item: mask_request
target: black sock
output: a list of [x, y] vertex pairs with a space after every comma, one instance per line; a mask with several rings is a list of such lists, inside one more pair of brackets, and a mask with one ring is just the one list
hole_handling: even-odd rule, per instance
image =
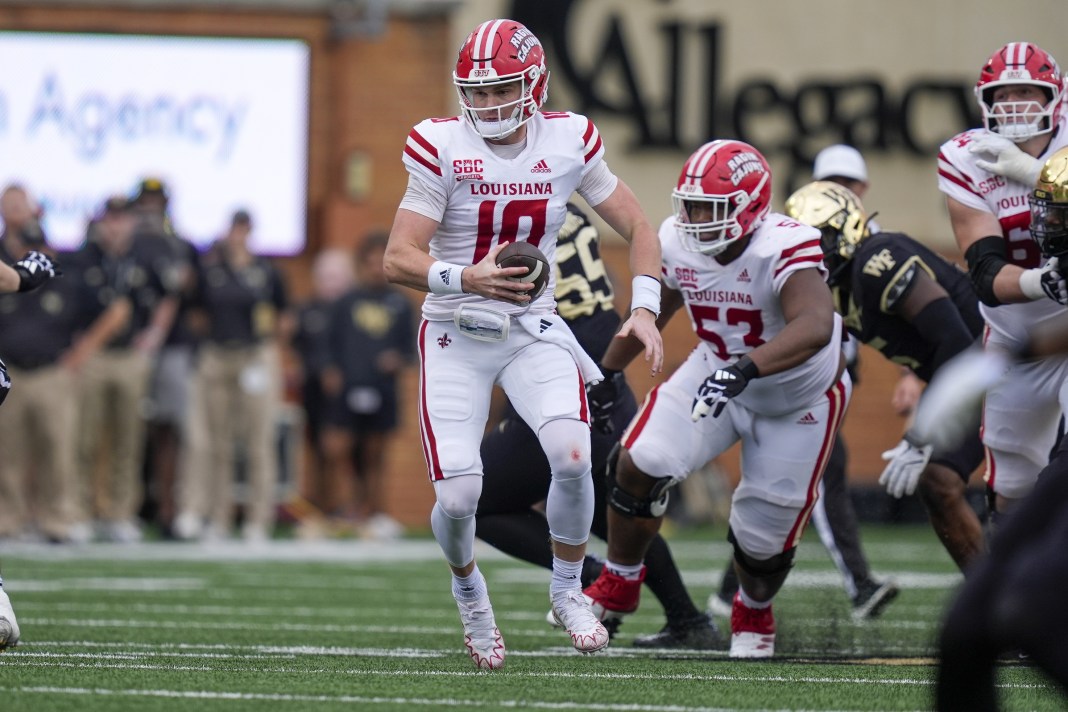
[[668, 625], [692, 620], [702, 615], [695, 605], [682, 581], [681, 576], [673, 559], [667, 544], [661, 537], [657, 535], [651, 543], [644, 559], [647, 568], [645, 583], [651, 590], [663, 607]]

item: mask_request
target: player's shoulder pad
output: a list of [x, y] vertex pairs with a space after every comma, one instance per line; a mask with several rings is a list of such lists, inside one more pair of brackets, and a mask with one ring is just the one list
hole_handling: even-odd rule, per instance
[[542, 111], [539, 116], [547, 122], [567, 120], [569, 126], [568, 131], [573, 126], [581, 141], [584, 160], [587, 164], [603, 154], [603, 142], [599, 132], [592, 120], [583, 115], [570, 112], [548, 112]]
[[922, 270], [933, 276], [933, 270], [926, 263], [922, 254], [916, 249], [917, 243], [907, 236], [899, 233], [880, 233], [863, 241], [854, 257], [854, 285], [863, 285], [861, 290], [868, 299], [878, 298], [878, 309], [887, 313], [892, 312], [914, 284], [917, 274]]
[[822, 250], [820, 246], [821, 233], [818, 229], [800, 222], [786, 215], [775, 212], [770, 212], [754, 234], [752, 242], [756, 250], [763, 254], [773, 255], [778, 254], [785, 258], [790, 258], [801, 252], [819, 254], [822, 261]]
[[442, 176], [441, 159], [441, 153], [444, 146], [448, 145], [450, 133], [463, 129], [462, 117], [451, 117], [449, 118], [433, 118], [424, 120], [411, 129], [407, 137], [403, 153], [406, 163], [412, 163], [438, 176]]

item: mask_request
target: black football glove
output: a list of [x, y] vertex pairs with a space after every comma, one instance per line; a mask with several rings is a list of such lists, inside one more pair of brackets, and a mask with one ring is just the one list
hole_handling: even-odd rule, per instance
[[13, 265], [14, 270], [20, 275], [20, 280], [18, 291], [23, 292], [34, 290], [61, 273], [57, 268], [53, 260], [43, 253], [36, 251], [30, 251], [21, 259]]
[[739, 367], [740, 362], [717, 370], [703, 381], [692, 404], [691, 417], [695, 422], [704, 417], [711, 411], [714, 418], [719, 416], [729, 400], [740, 394], [747, 386], [749, 380], [744, 371], [755, 370], [752, 362], [747, 360], [747, 365]]
[[615, 429], [612, 419], [612, 413], [620, 398], [625, 382], [624, 372], [601, 367], [602, 372], [605, 376], [604, 380], [587, 387], [587, 399], [590, 410], [591, 427], [606, 435], [611, 435]]

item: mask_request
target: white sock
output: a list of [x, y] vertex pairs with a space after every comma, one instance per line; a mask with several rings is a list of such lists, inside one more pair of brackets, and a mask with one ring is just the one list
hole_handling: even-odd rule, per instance
[[772, 599], [765, 602], [759, 602], [754, 600], [746, 594], [744, 588], [740, 586], [739, 589], [739, 596], [743, 604], [750, 609], [762, 609], [770, 607], [772, 604]]
[[606, 561], [605, 566], [609, 571], [627, 580], [632, 581], [638, 580], [644, 565], [641, 563], [634, 565], [623, 565], [610, 561]]
[[566, 561], [554, 556], [553, 561], [552, 575], [550, 585], [550, 596], [569, 590], [581, 589], [581, 573], [583, 564], [582, 560], [575, 562]]
[[488, 591], [484, 577], [476, 565], [471, 573], [466, 577], [459, 577], [453, 574], [452, 583], [452, 589], [454, 597], [460, 601], [473, 601], [487, 595]]

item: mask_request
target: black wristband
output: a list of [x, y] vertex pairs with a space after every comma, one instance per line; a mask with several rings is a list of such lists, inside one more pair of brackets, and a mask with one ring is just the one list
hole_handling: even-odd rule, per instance
[[748, 355], [744, 355], [736, 361], [734, 365], [747, 380], [751, 380], [760, 376], [759, 370], [755, 363], [750, 359]]

